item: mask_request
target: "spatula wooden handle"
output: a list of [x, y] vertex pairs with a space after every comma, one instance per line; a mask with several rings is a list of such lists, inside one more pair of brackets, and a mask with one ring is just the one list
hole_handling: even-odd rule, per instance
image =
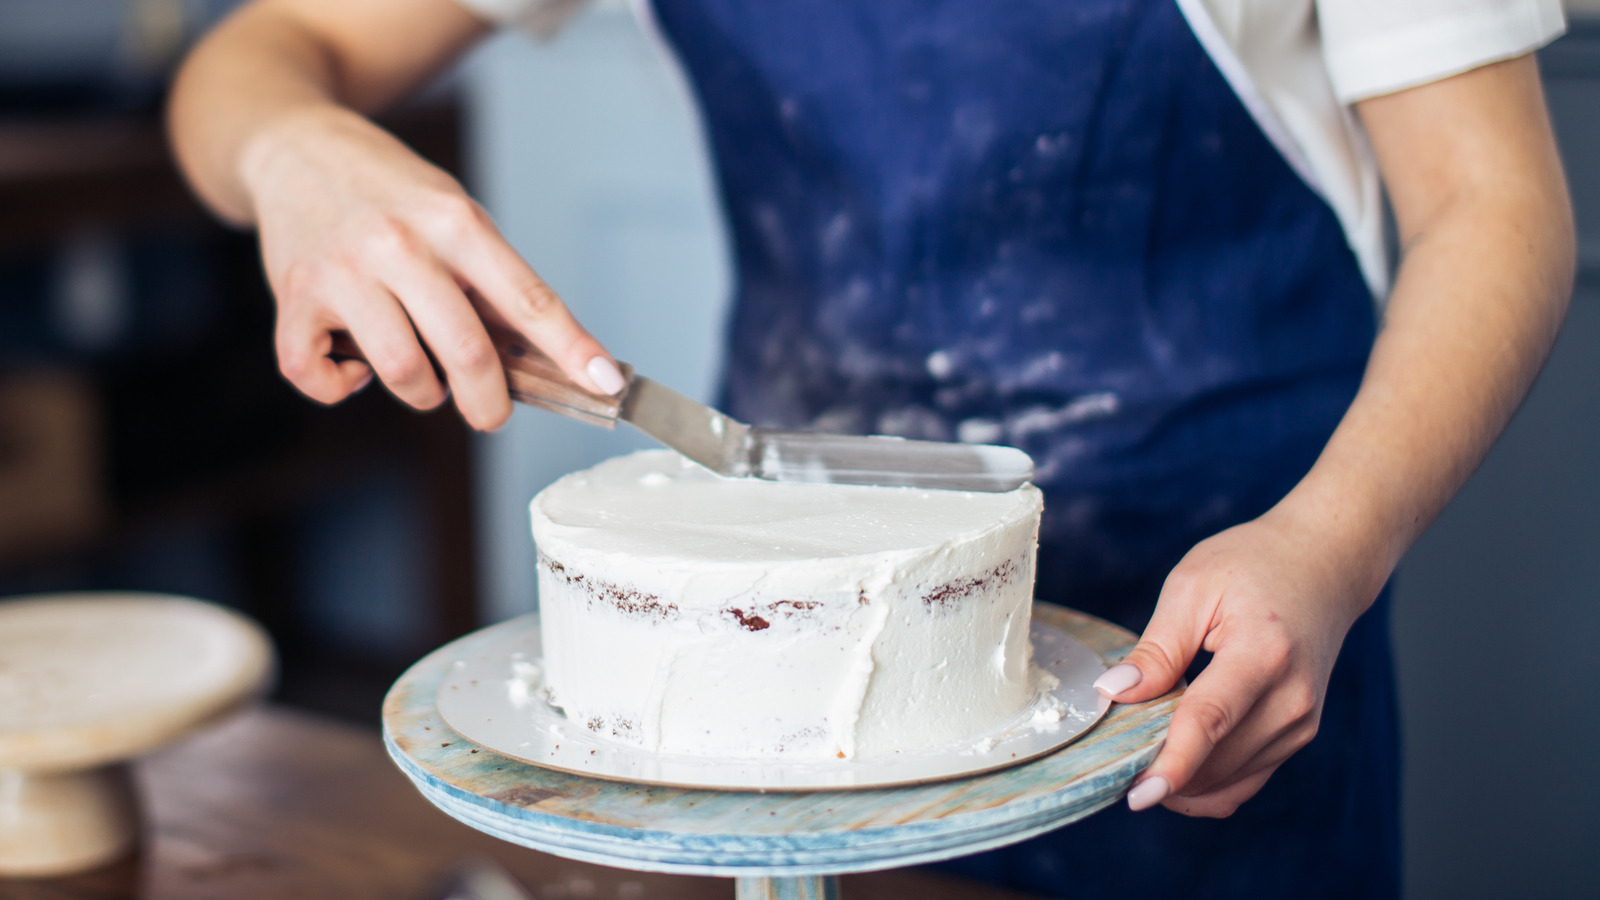
[[[612, 430], [616, 425], [622, 404], [628, 392], [628, 387], [614, 395], [597, 394], [578, 385], [566, 376], [552, 359], [517, 333], [498, 329], [489, 330], [505, 369], [510, 395], [514, 400], [543, 408], [592, 424]], [[619, 361], [618, 365], [627, 383], [631, 385], [634, 372], [631, 366]]]
[[[596, 394], [570, 380], [547, 355], [516, 333], [491, 327], [489, 332], [505, 371], [510, 396], [514, 400], [542, 408], [594, 425], [610, 429], [615, 427], [627, 388], [615, 395]], [[346, 332], [335, 332], [331, 355], [337, 358], [365, 359], [353, 340]], [[634, 368], [619, 361], [618, 365], [625, 379], [631, 384]]]

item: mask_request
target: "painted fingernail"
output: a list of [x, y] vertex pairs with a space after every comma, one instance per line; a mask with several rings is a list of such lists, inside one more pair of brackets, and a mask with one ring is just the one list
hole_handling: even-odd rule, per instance
[[586, 373], [593, 384], [606, 394], [615, 394], [621, 391], [626, 385], [624, 378], [615, 364], [609, 358], [602, 356], [597, 356], [590, 360], [586, 367]]
[[1167, 797], [1171, 790], [1169, 781], [1161, 776], [1152, 776], [1138, 783], [1127, 793], [1127, 802], [1131, 811], [1142, 811], [1158, 804]]
[[1143, 677], [1141, 670], [1135, 665], [1128, 663], [1120, 663], [1108, 669], [1093, 683], [1093, 687], [1106, 697], [1113, 697], [1139, 684]]

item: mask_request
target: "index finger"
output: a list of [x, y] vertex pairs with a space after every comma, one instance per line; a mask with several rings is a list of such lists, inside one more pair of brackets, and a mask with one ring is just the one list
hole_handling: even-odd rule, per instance
[[559, 296], [490, 224], [475, 240], [466, 241], [454, 249], [456, 271], [466, 279], [498, 318], [542, 349], [572, 381], [603, 394], [614, 394], [625, 388], [625, 381], [609, 353], [577, 320]]
[[1151, 807], [1186, 787], [1218, 745], [1242, 723], [1273, 682], [1269, 668], [1249, 663], [1249, 655], [1238, 650], [1222, 647], [1184, 693], [1173, 716], [1164, 746], [1155, 760], [1128, 794], [1129, 807], [1136, 811]]

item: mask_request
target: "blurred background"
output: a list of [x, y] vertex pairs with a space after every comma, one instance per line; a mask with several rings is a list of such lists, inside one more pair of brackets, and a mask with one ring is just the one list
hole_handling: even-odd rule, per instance
[[[187, 593], [244, 609], [272, 630], [284, 662], [275, 700], [375, 726], [383, 690], [418, 655], [478, 625], [536, 608], [526, 501], [555, 477], [642, 443], [629, 433], [607, 433], [524, 408], [499, 435], [471, 437], [451, 411], [414, 415], [376, 388], [334, 410], [305, 402], [277, 377], [271, 346], [271, 310], [252, 237], [216, 226], [191, 199], [169, 162], [159, 120], [160, 99], [175, 59], [235, 0], [0, 0], [0, 596], [87, 588]], [[1579, 214], [1582, 271], [1569, 322], [1540, 383], [1483, 469], [1405, 561], [1397, 580], [1395, 620], [1407, 753], [1405, 825], [1409, 897], [1594, 897], [1600, 890], [1590, 855], [1600, 841], [1600, 779], [1589, 760], [1600, 741], [1600, 361], [1600, 0], [1569, 4], [1570, 32], [1540, 55]], [[547, 45], [505, 33], [384, 122], [417, 150], [465, 179], [510, 239], [618, 356], [687, 393], [709, 398], [715, 378], [728, 262], [692, 104], [679, 73], [622, 4], [600, 2]]]

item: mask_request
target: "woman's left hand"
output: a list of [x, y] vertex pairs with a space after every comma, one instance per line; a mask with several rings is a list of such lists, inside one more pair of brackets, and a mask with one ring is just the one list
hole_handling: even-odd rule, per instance
[[1571, 208], [1543, 98], [1536, 59], [1530, 54], [1356, 104], [1382, 169], [1402, 237], [1403, 258], [1359, 392], [1307, 477], [1267, 514], [1197, 544], [1170, 574], [1146, 632], [1126, 663], [1109, 669], [1096, 685], [1119, 702], [1145, 702], [1171, 689], [1201, 648], [1215, 656], [1180, 700], [1163, 750], [1128, 795], [1132, 809], [1163, 805], [1191, 816], [1226, 816], [1258, 791], [1275, 769], [1314, 736], [1335, 657], [1349, 627], [1372, 602], [1404, 552], [1470, 475], [1527, 391], [1558, 331], [1570, 298], [1575, 255]]
[[1138, 645], [1124, 662], [1108, 670], [1095, 684], [1104, 694], [1124, 703], [1143, 702], [1173, 689], [1201, 648], [1215, 654], [1183, 696], [1172, 719], [1165, 746], [1128, 795], [1129, 806], [1137, 811], [1159, 803], [1185, 815], [1227, 817], [1259, 790], [1278, 766], [1315, 736], [1331, 671], [1344, 636], [1358, 615], [1373, 601], [1387, 574], [1355, 571], [1366, 568], [1333, 549], [1340, 544], [1283, 504], [1260, 518], [1226, 530], [1196, 545], [1168, 576], [1153, 615]]

